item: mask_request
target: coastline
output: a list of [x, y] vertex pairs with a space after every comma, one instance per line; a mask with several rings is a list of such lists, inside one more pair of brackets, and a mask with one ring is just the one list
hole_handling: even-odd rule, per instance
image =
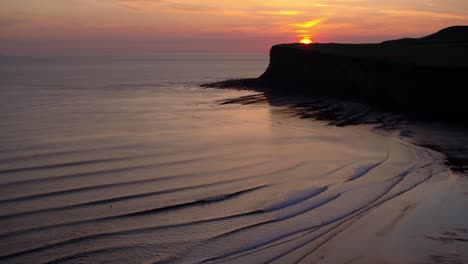
[[[343, 127], [331, 126], [325, 121], [312, 122], [308, 119], [294, 118], [295, 112], [288, 107], [269, 107], [265, 98], [246, 92], [197, 88], [190, 93], [198, 98], [197, 111], [177, 112], [178, 116], [169, 115], [171, 122], [165, 128], [167, 132], [155, 134], [147, 131], [136, 138], [135, 147], [125, 146], [118, 152], [114, 147], [101, 155], [112, 153], [116, 159], [111, 161], [104, 160], [97, 171], [94, 162], [79, 167], [85, 174], [62, 177], [76, 171], [76, 167], [52, 168], [57, 173], [51, 175], [48, 168], [37, 166], [42, 177], [36, 178], [38, 173], [26, 159], [12, 167], [3, 169], [3, 174], [15, 176], [6, 178], [8, 186], [3, 193], [2, 225], [8, 227], [1, 237], [10, 245], [2, 250], [0, 262], [25, 263], [39, 258], [44, 262], [71, 262], [93, 260], [97, 261], [122, 257], [121, 250], [131, 250], [131, 257], [138, 261], [169, 263], [205, 262], [256, 263], [260, 260], [281, 263], [290, 263], [289, 259], [300, 259], [312, 251], [308, 246], [315, 245], [354, 221], [383, 206], [406, 191], [421, 187], [436, 172], [450, 173], [443, 164], [443, 156], [427, 149], [403, 143], [371, 132], [368, 126]], [[150, 105], [157, 100], [166, 101], [174, 96], [170, 93], [135, 100], [135, 114], [139, 115], [142, 101]], [[223, 100], [243, 95], [250, 100], [247, 105], [221, 104]], [[81, 144], [83, 158], [97, 151]], [[154, 111], [155, 116], [161, 115], [161, 111], [174, 112], [165, 105]], [[195, 100], [189, 98], [184, 102], [175, 101], [170, 103], [183, 107]], [[138, 156], [136, 168], [135, 159], [127, 160], [128, 152]], [[60, 151], [55, 158], [68, 165]], [[179, 95], [191, 95], [184, 91], [179, 91]], [[59, 144], [61, 148], [70, 146]]]
[[[389, 41], [381, 44], [359, 45], [339, 45], [331, 44], [307, 46], [296, 44], [274, 46], [270, 53], [270, 63], [266, 72], [256, 79], [238, 79], [201, 85], [205, 87], [254, 91], [259, 93], [220, 101], [220, 105], [239, 104], [243, 105], [262, 104], [280, 108], [292, 117], [322, 121], [333, 127], [357, 126], [390, 142], [397, 142], [417, 152], [423, 151], [412, 158], [417, 160], [428, 154], [435, 161], [440, 159], [442, 171], [416, 172], [408, 171], [413, 179], [408, 183], [403, 182], [404, 189], [393, 189], [372, 203], [335, 222], [325, 224], [314, 231], [301, 235], [295, 240], [294, 250], [269, 260], [273, 263], [468, 263], [468, 254], [465, 250], [468, 242], [468, 214], [464, 210], [468, 205], [468, 145], [466, 119], [467, 110], [463, 108], [463, 100], [458, 85], [464, 78], [468, 65], [462, 60], [453, 61], [449, 51], [454, 43], [440, 43], [441, 38], [445, 41], [452, 28], [421, 39]], [[468, 42], [463, 39], [453, 54], [463, 54], [463, 50], [468, 50]], [[396, 59], [390, 54], [395, 51], [400, 55]], [[440, 56], [432, 56], [441, 49]], [[416, 51], [422, 47], [423, 53]], [[422, 176], [421, 181], [414, 180]], [[466, 32], [468, 27], [461, 27]], [[233, 261], [236, 257], [227, 259]]]
[[[297, 44], [282, 44], [273, 46], [270, 51], [270, 63], [264, 73], [257, 78], [243, 79], [235, 79], [200, 85], [203, 87], [235, 89], [257, 91], [272, 106], [289, 106], [300, 118], [310, 118], [329, 121], [331, 125], [342, 126], [365, 124], [373, 124], [382, 131], [400, 129], [400, 135], [408, 141], [416, 145], [425, 146], [445, 154], [448, 159], [446, 164], [456, 172], [467, 172], [468, 166], [468, 142], [463, 135], [468, 131], [467, 119], [468, 109], [465, 105], [465, 97], [459, 86], [465, 79], [465, 74], [468, 70], [468, 26], [453, 26], [422, 38], [392, 40], [374, 44], [322, 44], [318, 43], [309, 45]], [[224, 103], [233, 103], [248, 104], [255, 102], [255, 97], [241, 97]], [[433, 131], [430, 126], [437, 126], [439, 135]], [[455, 136], [455, 141], [446, 140]], [[451, 134], [448, 138], [440, 135]]]
[[434, 124], [408, 120], [400, 115], [385, 113], [361, 104], [329, 98], [321, 98], [313, 100], [307, 100], [290, 95], [273, 97], [267, 92], [218, 101], [219, 105], [228, 104], [264, 104], [281, 108], [292, 116], [304, 119], [313, 119], [326, 122], [331, 126], [341, 127], [356, 126], [392, 141], [400, 142], [414, 148], [420, 148], [440, 155], [449, 171], [434, 172], [426, 179], [400, 192], [396, 190], [389, 198], [381, 200], [370, 208], [341, 222], [311, 241], [300, 245], [293, 254], [284, 259], [272, 261], [275, 263], [289, 262], [300, 263], [449, 263], [464, 263], [468, 261], [468, 255], [465, 249], [468, 242], [468, 214], [463, 210], [468, 204], [468, 180], [466, 172], [466, 158], [455, 155], [448, 142], [436, 142], [437, 138], [451, 137], [453, 144], [463, 139], [455, 136], [458, 131], [453, 129], [450, 135], [444, 134], [446, 126], [442, 123], [438, 123], [439, 130], [426, 130]]
[[[340, 231], [352, 223], [359, 223], [375, 210], [382, 208], [384, 216], [371, 218], [371, 223], [390, 220], [385, 214], [398, 215], [399, 208], [389, 207], [393, 200], [427, 187], [435, 179], [431, 174], [444, 170], [433, 185], [439, 187], [450, 178], [443, 156], [428, 149], [403, 143], [368, 131], [373, 124], [354, 126], [345, 123], [355, 123], [371, 117], [369, 113], [354, 116], [326, 104], [331, 98], [301, 104], [302, 97], [199, 88], [197, 83], [205, 81], [205, 72], [194, 62], [195, 73], [182, 76], [171, 68], [166, 70], [174, 74], [170, 81], [153, 82], [158, 76], [145, 80], [141, 74], [150, 71], [145, 67], [117, 67], [121, 72], [108, 71], [122, 80], [99, 74], [97, 79], [88, 79], [82, 86], [96, 89], [77, 89], [76, 83], [65, 81], [84, 69], [93, 77], [94, 67], [65, 67], [64, 85], [53, 70], [43, 76], [51, 81], [50, 85], [35, 86], [36, 78], [19, 78], [11, 92], [17, 100], [4, 100], [9, 120], [0, 157], [4, 162], [0, 168], [2, 177], [1, 240], [5, 246], [0, 251], [0, 263], [58, 262], [62, 263], [119, 261], [133, 263], [149, 262], [153, 263], [222, 262], [255, 263], [260, 260], [286, 264], [290, 258], [299, 260], [311, 252], [306, 245], [321, 244], [311, 258], [323, 248], [322, 242], [337, 232], [347, 240], [354, 236]], [[257, 74], [265, 64], [260, 60], [254, 74], [240, 62], [235, 68], [245, 76]], [[230, 72], [216, 61], [211, 67], [219, 70], [216, 80], [228, 78]], [[359, 114], [362, 106], [343, 102], [343, 109], [353, 108]], [[327, 125], [337, 116], [346, 121], [333, 126]], [[435, 193], [447, 194], [451, 188], [440, 188]], [[318, 111], [323, 121], [311, 122]], [[440, 238], [437, 233], [423, 233], [432, 238]], [[239, 96], [245, 105], [235, 105]], [[295, 109], [286, 105], [294, 99]], [[391, 238], [394, 232], [388, 232], [383, 238]], [[391, 126], [393, 120], [389, 115], [386, 119]], [[390, 134], [396, 130], [379, 129]], [[357, 230], [371, 232], [370, 227]], [[427, 208], [438, 210], [432, 203]], [[306, 246], [302, 255], [301, 244]]]
[[258, 86], [243, 86], [242, 83], [250, 85], [256, 82], [256, 79], [232, 80], [224, 82], [201, 85], [207, 87], [223, 89], [248, 90], [258, 92], [258, 94], [245, 96], [219, 101], [220, 104], [241, 104], [245, 105], [257, 103], [263, 103], [273, 106], [286, 106], [292, 115], [305, 119], [312, 119], [326, 121], [331, 125], [339, 127], [361, 125], [372, 125], [375, 132], [388, 135], [397, 135], [401, 139], [412, 144], [428, 148], [441, 153], [447, 157], [446, 165], [456, 173], [467, 174], [468, 168], [468, 139], [464, 136], [468, 130], [464, 124], [441, 122], [426, 120], [416, 117], [387, 111], [383, 109], [356, 102], [328, 97], [323, 97], [277, 92]]
[[456, 26], [447, 28], [428, 36], [417, 39], [392, 40], [373, 44], [353, 44], [315, 43], [307, 45], [297, 43], [274, 45], [270, 51], [270, 62], [265, 72], [255, 79], [239, 79], [203, 85], [207, 87], [247, 89], [263, 92], [275, 100], [279, 97], [290, 96], [313, 98], [327, 97], [356, 102], [386, 111], [400, 114], [411, 118], [467, 125], [468, 108], [466, 108], [464, 92], [459, 85], [465, 83], [468, 67], [468, 26]]

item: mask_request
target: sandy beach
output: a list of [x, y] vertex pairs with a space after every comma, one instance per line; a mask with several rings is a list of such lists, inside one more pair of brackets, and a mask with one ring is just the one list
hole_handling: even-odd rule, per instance
[[358, 0], [299, 1], [235, 0], [7, 0], [0, 2], [0, 264], [211, 264], [468, 264], [468, 109], [465, 89], [468, 70], [468, 0], [382, 1]]
[[[200, 69], [197, 57], [191, 67], [185, 59], [171, 67], [185, 67], [186, 76], [168, 74], [176, 71], [169, 67], [166, 79], [147, 75], [149, 65], [133, 60], [114, 68], [126, 75], [109, 72], [92, 79], [87, 75], [68, 86], [69, 78], [75, 78], [87, 67], [62, 68], [64, 80], [55, 79], [50, 84], [35, 78], [8, 81], [9, 90], [2, 106], [3, 134], [0, 155], [0, 245], [0, 263], [248, 263], [466, 263], [467, 220], [467, 184], [466, 177], [451, 171], [444, 155], [427, 147], [421, 138], [433, 143], [446, 132], [432, 129], [432, 137], [423, 134], [427, 129], [417, 124], [397, 129], [375, 129], [376, 124], [338, 126], [327, 121], [304, 117], [304, 104], [291, 105], [270, 101], [260, 93], [238, 90], [201, 88], [199, 84], [207, 81], [202, 76], [214, 75], [221, 79], [235, 70], [242, 76], [259, 74], [251, 69], [236, 68], [238, 57], [225, 57], [221, 65], [234, 65], [230, 71], [211, 71], [221, 60], [217, 57]], [[262, 71], [265, 60], [259, 57], [257, 69]], [[455, 144], [458, 133], [449, 137]]]

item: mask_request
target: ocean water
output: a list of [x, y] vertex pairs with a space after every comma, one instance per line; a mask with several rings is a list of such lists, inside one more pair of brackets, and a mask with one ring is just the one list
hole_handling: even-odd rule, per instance
[[248, 105], [220, 104], [221, 100], [255, 94], [248, 91], [224, 90], [201, 88], [199, 84], [227, 79], [259, 76], [268, 64], [268, 56], [261, 54], [152, 54], [133, 56], [63, 57], [1, 57], [0, 64], [0, 263], [261, 263], [266, 262], [287, 263], [308, 262], [308, 257], [331, 236], [340, 231], [344, 223], [448, 170], [443, 165], [444, 157], [436, 152], [372, 133], [367, 127], [336, 128], [319, 121], [301, 119], [286, 107], [271, 107], [267, 101]]
[[[266, 66], [269, 60], [263, 55], [240, 54], [208, 56], [204, 54], [161, 54], [163, 55], [96, 57], [36, 57], [2, 58], [0, 66], [1, 104], [3, 147], [17, 148], [24, 143], [27, 148], [42, 142], [55, 141], [60, 137], [69, 140], [74, 138], [95, 137], [102, 136], [109, 138], [119, 133], [129, 133], [133, 135], [137, 126], [141, 133], [153, 131], [147, 126], [155, 122], [144, 122], [143, 118], [150, 118], [151, 112], [160, 114], [158, 121], [164, 122], [164, 112], [173, 112], [178, 106], [189, 107], [187, 100], [196, 104], [197, 97], [204, 99], [217, 98], [221, 93], [214, 91], [200, 90], [194, 91], [199, 84], [232, 77], [257, 76]], [[143, 107], [147, 102], [152, 108]], [[147, 125], [142, 126], [140, 120]]]

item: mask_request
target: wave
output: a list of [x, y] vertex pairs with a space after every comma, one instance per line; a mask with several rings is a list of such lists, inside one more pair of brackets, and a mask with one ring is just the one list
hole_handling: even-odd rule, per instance
[[387, 153], [386, 157], [381, 161], [377, 163], [370, 164], [362, 167], [357, 168], [354, 174], [348, 180], [348, 181], [352, 181], [357, 179], [365, 175], [372, 170], [381, 165], [389, 159], [390, 155], [390, 153]]
[[[312, 137], [306, 137], [312, 130], [302, 129], [276, 137], [280, 150], [266, 146], [261, 152], [244, 145], [247, 150], [227, 155], [187, 152], [169, 161], [67, 174], [59, 170], [84, 166], [115, 165], [123, 161], [143, 159], [151, 154], [102, 159], [85, 159], [74, 162], [52, 162], [48, 165], [26, 166], [0, 170], [2, 176], [43, 171], [42, 178], [12, 178], [0, 186], [12, 190], [32, 189], [33, 193], [21, 193], [0, 200], [0, 204], [13, 209], [0, 216], [0, 223], [6, 227], [0, 234], [0, 242], [6, 245], [0, 252], [0, 262], [6, 262], [71, 263], [135, 257], [132, 261], [162, 263], [183, 263], [188, 261], [196, 263], [228, 262], [249, 263], [256, 259], [268, 262], [280, 262], [291, 259], [307, 262], [308, 256], [367, 212], [429, 180], [440, 163], [440, 159], [428, 151], [408, 144], [403, 147], [398, 142], [378, 141], [369, 143], [369, 151], [355, 151], [357, 142], [333, 142], [333, 137], [341, 138], [341, 132], [336, 135], [324, 126], [323, 131]], [[37, 157], [47, 159], [39, 154], [23, 155], [24, 163]], [[168, 174], [164, 166], [189, 169]], [[77, 154], [57, 151], [49, 153], [52, 157]], [[48, 170], [58, 169], [63, 175], [46, 175]], [[270, 140], [262, 134], [256, 140], [261, 144]], [[148, 176], [136, 172], [141, 169], [147, 170]], [[223, 165], [216, 168], [211, 166], [215, 161]], [[264, 130], [289, 128], [285, 125]], [[238, 133], [224, 130], [222, 125], [218, 130], [227, 133]], [[125, 174], [123, 178], [112, 178], [121, 173]], [[294, 150], [282, 151], [293, 146]], [[242, 120], [241, 127], [248, 126]], [[309, 150], [316, 154], [309, 156]], [[274, 133], [265, 135], [275, 137]]]

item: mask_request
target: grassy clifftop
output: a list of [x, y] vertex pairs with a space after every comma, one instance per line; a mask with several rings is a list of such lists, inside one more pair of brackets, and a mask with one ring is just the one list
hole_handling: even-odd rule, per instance
[[468, 67], [468, 26], [456, 26], [444, 29], [434, 34], [421, 38], [408, 38], [404, 39], [387, 41], [377, 44], [338, 44], [334, 43], [305, 45], [299, 44], [283, 44], [272, 47], [274, 49], [297, 49], [304, 53], [318, 53], [341, 56], [382, 60], [386, 60], [399, 63], [429, 66], [458, 67]]
[[[378, 44], [315, 44], [311, 45], [291, 44], [276, 45], [271, 49], [269, 66], [265, 73], [259, 78], [259, 82], [274, 91], [289, 92], [300, 94], [333, 96], [357, 101], [386, 108], [390, 110], [426, 115], [431, 118], [438, 118], [462, 120], [468, 113], [465, 97], [466, 75], [468, 71], [468, 43], [464, 34], [468, 35], [468, 27], [456, 27], [456, 34], [449, 28], [433, 35], [412, 41], [391, 41]], [[449, 34], [453, 39], [448, 38]]]
[[376, 44], [315, 44], [309, 45], [297, 44], [284, 44], [273, 46], [270, 52], [270, 62], [266, 71], [258, 79], [231, 80], [206, 86], [214, 87], [243, 88], [267, 91], [269, 95], [275, 94], [280, 97], [282, 93], [298, 97], [309, 96], [321, 96], [334, 97], [358, 102], [392, 111], [421, 116], [431, 119], [456, 121], [468, 124], [468, 100], [465, 95], [468, 69], [468, 25], [447, 28], [424, 38], [395, 40]]

